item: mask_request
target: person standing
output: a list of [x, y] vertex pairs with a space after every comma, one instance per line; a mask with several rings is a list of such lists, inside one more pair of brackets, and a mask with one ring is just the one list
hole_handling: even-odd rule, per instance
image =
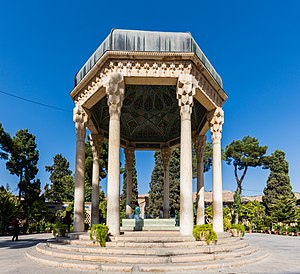
[[12, 223], [13, 229], [13, 234], [12, 241], [18, 241], [19, 229], [20, 224], [20, 220], [18, 218], [14, 218], [16, 219], [13, 219]]
[[138, 203], [136, 203], [134, 217], [136, 220], [139, 220], [141, 211]]

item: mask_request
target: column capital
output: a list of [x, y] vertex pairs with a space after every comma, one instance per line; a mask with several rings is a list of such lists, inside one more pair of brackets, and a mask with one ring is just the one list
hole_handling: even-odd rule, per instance
[[206, 136], [204, 135], [199, 135], [197, 136], [196, 136], [194, 141], [195, 145], [195, 147], [197, 158], [197, 162], [200, 163], [198, 162], [203, 162], [203, 156], [205, 148], [206, 142]]
[[135, 148], [130, 146], [129, 146], [125, 148], [124, 153], [125, 151], [125, 155], [126, 165], [128, 170], [132, 170], [134, 158], [135, 156], [134, 151], [135, 153]]
[[74, 120], [77, 136], [77, 138], [84, 139], [85, 137], [86, 125], [88, 121], [88, 115], [81, 105], [76, 105], [73, 111], [73, 122]]
[[193, 75], [189, 74], [180, 74], [178, 78], [176, 96], [178, 100], [178, 104], [180, 108], [180, 112], [182, 120], [183, 119], [190, 119], [190, 115], [192, 112], [193, 102], [193, 98], [196, 93], [196, 92]]
[[213, 143], [219, 143], [221, 139], [222, 135], [222, 126], [224, 122], [224, 112], [222, 108], [219, 107], [217, 108], [209, 114], [210, 122], [209, 120], [210, 126], [210, 131], [211, 129]]
[[111, 117], [116, 115], [120, 115], [124, 97], [125, 89], [124, 79], [123, 74], [119, 73], [112, 73], [103, 79], [103, 83], [106, 89], [107, 99], [107, 103], [109, 107], [109, 112]]
[[167, 146], [161, 148], [162, 156], [162, 157], [164, 168], [165, 171], [169, 165], [171, 156], [171, 151], [170, 147], [165, 147]]

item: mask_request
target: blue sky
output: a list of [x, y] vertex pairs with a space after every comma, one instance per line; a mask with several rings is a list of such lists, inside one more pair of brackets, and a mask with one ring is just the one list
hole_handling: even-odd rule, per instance
[[[38, 1], [34, 0], [26, 1], [1, 1], [0, 6], [0, 91], [5, 92], [68, 110], [61, 111], [29, 103], [0, 93], [0, 119], [6, 131], [13, 135], [21, 128], [26, 128], [35, 135], [40, 155], [38, 176], [44, 185], [49, 179], [49, 174], [45, 172], [45, 165], [51, 165], [53, 156], [61, 152], [70, 162], [74, 171], [75, 145], [75, 131], [72, 119], [72, 110], [74, 106], [69, 94], [73, 87], [73, 79], [75, 74], [113, 28], [164, 31], [189, 31], [223, 79], [224, 88], [229, 97], [224, 107], [225, 117], [223, 132], [222, 146], [248, 135], [258, 138], [261, 144], [268, 146], [268, 155], [276, 149], [284, 150], [290, 166], [290, 177], [294, 191], [300, 191], [299, 144], [300, 137], [299, 116], [300, 86], [300, 28], [300, 1], [221, 1], [129, 1]], [[152, 152], [136, 152], [139, 188], [140, 193], [147, 192], [154, 161]], [[249, 195], [261, 194], [267, 179], [269, 171], [258, 168], [249, 170], [244, 182], [244, 194]], [[4, 161], [0, 161], [0, 185], [10, 184], [12, 190], [16, 190], [18, 178], [6, 171]], [[232, 167], [223, 162], [223, 189], [235, 190], [235, 181]], [[205, 190], [211, 190], [211, 171], [205, 177]], [[102, 184], [106, 189], [105, 180]]]

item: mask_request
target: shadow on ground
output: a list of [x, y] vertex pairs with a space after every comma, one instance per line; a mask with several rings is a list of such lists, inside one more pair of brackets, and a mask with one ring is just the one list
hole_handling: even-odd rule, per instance
[[[28, 238], [22, 239], [22, 234], [18, 241], [12, 241], [11, 238], [5, 237], [5, 239], [1, 238], [0, 239], [0, 248], [15, 249], [19, 249], [31, 247], [36, 245], [39, 243], [45, 243], [48, 239], [48, 238], [42, 237], [40, 238], [35, 236], [35, 238], [29, 239]], [[50, 238], [52, 237], [48, 237]]]

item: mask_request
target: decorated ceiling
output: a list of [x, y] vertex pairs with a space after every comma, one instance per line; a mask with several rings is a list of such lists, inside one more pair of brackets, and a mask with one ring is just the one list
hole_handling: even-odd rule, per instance
[[[145, 147], [165, 142], [172, 141], [172, 145], [179, 143], [180, 131], [180, 116], [178, 102], [176, 98], [176, 86], [152, 85], [125, 85], [125, 95], [121, 112], [121, 139], [131, 142], [139, 143], [141, 147], [145, 144]], [[109, 115], [106, 96], [91, 108], [93, 123], [101, 130], [108, 133], [109, 125]], [[197, 100], [194, 100], [194, 105], [192, 115], [192, 131], [198, 131], [203, 126], [206, 110]]]

